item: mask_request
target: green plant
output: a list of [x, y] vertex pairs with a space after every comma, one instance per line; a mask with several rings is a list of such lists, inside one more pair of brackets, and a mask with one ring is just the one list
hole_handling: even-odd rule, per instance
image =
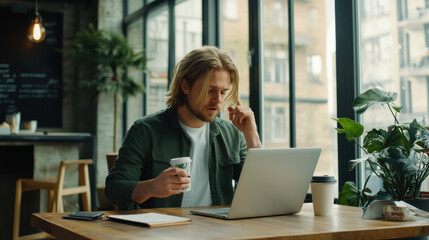
[[358, 164], [367, 162], [373, 173], [383, 181], [381, 193], [377, 193], [372, 200], [381, 196], [386, 199], [386, 193], [394, 200], [416, 199], [420, 197], [420, 189], [423, 182], [429, 174], [429, 166], [427, 152], [429, 144], [429, 132], [424, 127], [424, 120], [420, 123], [415, 119], [410, 123], [399, 123], [398, 116], [402, 108], [393, 104], [397, 97], [396, 93], [388, 92], [375, 88], [370, 89], [356, 97], [353, 103], [353, 109], [359, 114], [363, 114], [367, 109], [376, 104], [380, 104], [387, 106], [394, 119], [393, 124], [384, 129], [373, 129], [366, 134], [361, 145], [358, 140], [364, 132], [364, 127], [360, 124], [348, 118], [340, 118], [334, 119], [340, 124], [342, 128], [335, 128], [340, 133], [344, 133], [348, 141], [353, 141], [363, 150], [364, 156], [358, 159], [350, 160], [349, 165], [349, 170], [351, 170]]
[[146, 65], [147, 59], [144, 51], [136, 53], [123, 36], [110, 32], [102, 30], [97, 30], [91, 24], [87, 29], [83, 29], [78, 32], [76, 37], [73, 42], [74, 47], [60, 50], [65, 56], [70, 56], [80, 64], [96, 70], [91, 79], [81, 79], [79, 84], [83, 87], [92, 88], [99, 92], [114, 92], [114, 148], [114, 152], [116, 152], [117, 141], [118, 111], [118, 104], [119, 102], [118, 95], [122, 96], [122, 100], [127, 100], [131, 96], [144, 91], [144, 87], [135, 81], [126, 72], [130, 68], [146, 70]]
[[349, 181], [345, 182], [345, 183], [342, 190], [339, 195], [339, 200], [338, 204], [343, 205], [354, 206], [358, 206], [362, 207], [366, 205], [371, 197], [369, 194], [373, 191], [366, 187], [367, 182], [369, 178], [368, 177], [366, 182], [365, 183], [365, 187], [364, 185], [363, 190], [359, 190], [356, 186], [354, 182]]

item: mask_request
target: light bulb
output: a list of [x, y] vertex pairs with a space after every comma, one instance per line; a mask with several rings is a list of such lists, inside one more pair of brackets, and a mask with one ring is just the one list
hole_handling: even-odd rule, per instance
[[36, 12], [36, 16], [34, 20], [32, 20], [32, 24], [30, 26], [28, 30], [28, 39], [33, 42], [39, 42], [43, 41], [46, 35], [46, 33], [45, 28], [44, 28], [42, 23], [42, 19], [38, 12]]
[[41, 27], [39, 23], [35, 23], [34, 25], [33, 34], [33, 38], [37, 41], [41, 39]]

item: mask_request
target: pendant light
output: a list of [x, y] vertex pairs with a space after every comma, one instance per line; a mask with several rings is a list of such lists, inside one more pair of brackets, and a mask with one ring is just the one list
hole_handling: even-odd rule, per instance
[[38, 7], [37, 0], [35, 0], [35, 18], [33, 19], [31, 24], [28, 30], [28, 34], [27, 36], [30, 41], [38, 43], [39, 42], [43, 41], [46, 35], [46, 32], [44, 27], [43, 26], [43, 21], [41, 16], [38, 11]]

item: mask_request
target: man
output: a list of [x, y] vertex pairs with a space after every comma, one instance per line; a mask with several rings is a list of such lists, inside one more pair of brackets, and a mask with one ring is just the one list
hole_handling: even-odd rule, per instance
[[[137, 120], [129, 130], [120, 149], [115, 164], [106, 179], [106, 195], [110, 201], [121, 209], [129, 209], [155, 207], [181, 207], [219, 205], [230, 205], [234, 192], [232, 180], [238, 180], [248, 148], [256, 148], [261, 146], [253, 113], [251, 109], [242, 105], [238, 99], [238, 71], [228, 54], [214, 47], [205, 46], [188, 53], [175, 67], [173, 79], [167, 94], [166, 103], [169, 107], [164, 110]], [[190, 177], [184, 170], [170, 167], [170, 159], [189, 155], [192, 160]], [[230, 121], [225, 120], [217, 117], [223, 107], [228, 107]], [[180, 190], [189, 186], [192, 178], [191, 191], [182, 194]]]

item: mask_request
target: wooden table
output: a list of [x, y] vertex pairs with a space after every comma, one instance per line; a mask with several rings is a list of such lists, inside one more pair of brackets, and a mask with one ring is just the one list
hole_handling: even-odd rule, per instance
[[191, 224], [156, 228], [150, 228], [139, 225], [116, 222], [104, 218], [101, 220], [89, 221], [68, 220], [61, 218], [68, 213], [33, 213], [31, 221], [31, 225], [62, 239], [187, 239], [259, 239], [263, 238], [276, 239], [381, 239], [403, 238], [429, 235], [429, 219], [420, 218], [416, 221], [399, 222], [379, 220], [367, 220], [361, 219], [362, 212], [361, 208], [335, 205], [332, 216], [314, 216], [311, 203], [306, 203], [299, 214], [236, 220], [223, 220], [189, 214], [190, 208], [166, 208], [126, 211], [106, 211], [105, 214], [125, 214], [149, 212], [165, 213], [178, 216], [188, 217], [192, 219]]

